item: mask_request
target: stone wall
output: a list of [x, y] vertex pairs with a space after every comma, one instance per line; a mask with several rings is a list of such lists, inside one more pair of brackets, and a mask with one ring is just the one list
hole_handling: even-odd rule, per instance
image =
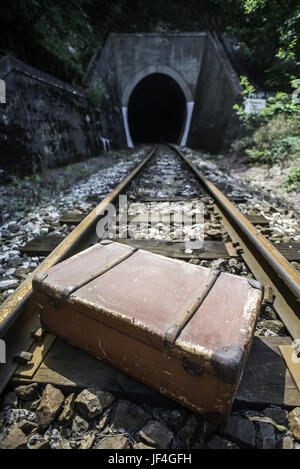
[[0, 62], [0, 78], [6, 82], [6, 104], [0, 104], [0, 168], [20, 173], [31, 172], [40, 167], [53, 167], [97, 155], [102, 147], [96, 128], [92, 113], [85, 95], [72, 87], [11, 57], [3, 57]]
[[222, 45], [213, 34], [208, 34], [203, 63], [199, 76], [197, 89], [195, 95], [195, 104], [188, 143], [192, 147], [204, 148], [211, 152], [226, 151], [231, 141], [243, 133], [241, 126], [235, 112], [232, 108], [235, 103], [240, 102], [241, 98], [241, 88], [238, 77], [233, 68]]

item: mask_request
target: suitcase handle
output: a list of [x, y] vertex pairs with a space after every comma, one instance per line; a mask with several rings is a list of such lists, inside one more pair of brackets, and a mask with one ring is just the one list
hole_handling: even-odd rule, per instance
[[183, 366], [186, 371], [190, 374], [194, 376], [202, 376], [204, 372], [204, 367], [202, 366], [198, 363], [193, 361], [186, 358], [183, 358]]

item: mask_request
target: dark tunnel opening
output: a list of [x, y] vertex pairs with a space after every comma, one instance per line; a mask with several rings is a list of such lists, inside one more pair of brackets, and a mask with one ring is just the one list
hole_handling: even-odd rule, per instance
[[174, 79], [164, 74], [155, 73], [146, 77], [139, 82], [134, 89], [130, 97], [128, 107], [128, 120], [131, 136], [134, 143], [170, 142], [175, 143], [179, 143], [179, 139], [183, 130], [186, 117], [186, 104], [184, 95], [181, 89]]

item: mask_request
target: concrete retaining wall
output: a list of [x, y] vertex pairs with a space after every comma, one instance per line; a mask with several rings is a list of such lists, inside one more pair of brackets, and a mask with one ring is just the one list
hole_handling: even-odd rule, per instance
[[86, 96], [69, 85], [58, 80], [11, 57], [4, 57], [0, 62], [0, 78], [6, 82], [6, 104], [0, 104], [0, 169], [10, 169], [21, 172], [30, 172], [41, 166], [52, 167], [96, 155], [101, 150], [100, 142]]
[[199, 76], [197, 89], [195, 95], [195, 103], [188, 144], [192, 147], [204, 148], [211, 152], [216, 152], [227, 149], [231, 141], [243, 133], [240, 122], [232, 108], [234, 104], [241, 101], [241, 87], [237, 75], [232, 67], [224, 49], [218, 39], [211, 34], [208, 33], [202, 67]]

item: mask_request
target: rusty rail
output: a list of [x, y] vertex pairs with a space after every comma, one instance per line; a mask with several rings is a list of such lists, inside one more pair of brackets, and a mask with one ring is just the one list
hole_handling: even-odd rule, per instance
[[[249, 254], [251, 254], [251, 262], [253, 273], [265, 284], [267, 279], [269, 284], [273, 285], [274, 289], [277, 294], [277, 302], [280, 307], [279, 314], [294, 339], [300, 338], [300, 275], [278, 250], [274, 245], [270, 243], [226, 197], [213, 183], [209, 181], [189, 159], [173, 145], [169, 145], [186, 163], [196, 176], [209, 194], [214, 200], [222, 216], [227, 222], [227, 226], [235, 236], [237, 241], [244, 250], [245, 257], [249, 260]], [[260, 273], [261, 267], [265, 275]]]

